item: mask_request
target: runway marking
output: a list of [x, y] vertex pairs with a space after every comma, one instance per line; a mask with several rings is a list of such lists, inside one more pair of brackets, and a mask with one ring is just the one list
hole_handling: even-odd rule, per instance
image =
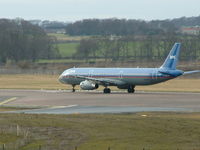
[[78, 106], [79, 105], [69, 105], [67, 106], [54, 106], [50, 107], [50, 109], [54, 109], [65, 108], [70, 108]]
[[10, 98], [6, 100], [5, 100], [2, 102], [0, 102], [0, 106], [10, 102], [16, 100], [17, 98], [18, 97], [13, 97], [11, 98]]
[[69, 105], [67, 106], [66, 107], [66, 108], [75, 107], [79, 105]]

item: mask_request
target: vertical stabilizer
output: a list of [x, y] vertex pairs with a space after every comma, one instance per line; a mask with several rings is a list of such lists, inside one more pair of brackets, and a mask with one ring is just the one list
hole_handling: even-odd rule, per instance
[[179, 43], [175, 43], [170, 52], [168, 56], [165, 61], [161, 67], [162, 68], [166, 69], [170, 69], [175, 70], [176, 68], [176, 64], [177, 66], [179, 56], [180, 48], [181, 44]]

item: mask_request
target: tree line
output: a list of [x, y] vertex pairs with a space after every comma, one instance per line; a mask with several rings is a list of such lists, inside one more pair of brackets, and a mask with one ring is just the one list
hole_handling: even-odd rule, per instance
[[[200, 36], [190, 36], [177, 34], [176, 31], [181, 22], [187, 23], [186, 18], [182, 18], [177, 20], [152, 21], [148, 22], [140, 20], [112, 19], [89, 19], [76, 22], [72, 24], [68, 25], [67, 31], [72, 35], [90, 35], [90, 38], [81, 40], [76, 53], [73, 58], [84, 59], [89, 62], [90, 58], [97, 59], [102, 58], [106, 60], [111, 59], [112, 61], [143, 60], [147, 60], [147, 61], [164, 59], [175, 42], [182, 42], [181, 55], [181, 60], [200, 60]], [[12, 20], [4, 19], [0, 19], [0, 63], [5, 63], [9, 60], [16, 62], [23, 60], [27, 60], [33, 62], [39, 59], [45, 59], [60, 58], [59, 52], [57, 48], [56, 39], [47, 35], [43, 29], [24, 20], [18, 19]], [[194, 18], [188, 19], [192, 22], [198, 24], [199, 16], [198, 19]]]
[[153, 60], [154, 61], [159, 61], [165, 59], [175, 42], [182, 42], [181, 50], [181, 54], [180, 59], [185, 61], [196, 60], [200, 60], [200, 36], [180, 36], [168, 35], [166, 36], [148, 36], [138, 37], [134, 36], [114, 37], [107, 36], [101, 37], [95, 37], [88, 39], [81, 40], [80, 44], [77, 48], [77, 52], [74, 56], [77, 58], [86, 60], [86, 62], [91, 59], [97, 59], [102, 58], [106, 60], [119, 61], [126, 61], [130, 60], [135, 61], [145, 61], [149, 62]]
[[175, 19], [169, 20], [155, 20], [149, 21], [130, 19], [119, 19], [115, 18], [105, 19], [86, 19], [72, 23], [68, 24], [66, 28], [66, 33], [73, 36], [76, 35], [119, 35], [123, 36], [128, 35], [157, 35], [170, 34], [168, 33], [174, 34], [178, 34], [179, 32], [180, 27], [185, 26], [200, 26], [200, 16], [196, 17], [183, 17]]
[[16, 62], [23, 60], [34, 61], [38, 60], [36, 59], [47, 58], [57, 57], [58, 53], [57, 49], [54, 43], [55, 43], [55, 38], [47, 36], [43, 29], [35, 25], [33, 25], [26, 21], [19, 19], [14, 20], [4, 19], [0, 19], [0, 63], [4, 63], [8, 60], [10, 60]]
[[147, 35], [162, 34], [166, 32], [174, 32], [175, 30], [175, 26], [165, 21], [160, 22], [159, 28], [158, 25], [154, 22], [148, 22], [141, 20], [134, 20], [118, 19], [114, 18], [112, 19], [87, 19], [75, 22], [75, 23], [68, 24], [66, 28], [66, 33], [73, 36], [76, 35], [123, 35]]

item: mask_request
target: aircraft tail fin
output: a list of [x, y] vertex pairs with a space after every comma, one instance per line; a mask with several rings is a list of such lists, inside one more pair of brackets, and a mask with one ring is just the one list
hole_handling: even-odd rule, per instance
[[161, 67], [162, 68], [174, 70], [176, 69], [176, 64], [177, 66], [180, 50], [181, 44], [179, 43], [175, 43], [167, 57], [165, 61]]

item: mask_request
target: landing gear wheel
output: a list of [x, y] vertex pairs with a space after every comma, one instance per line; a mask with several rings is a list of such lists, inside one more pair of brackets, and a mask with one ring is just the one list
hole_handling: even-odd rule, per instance
[[128, 91], [127, 89], [128, 93], [134, 93], [135, 92], [135, 88], [134, 90], [135, 86], [129, 86]]
[[111, 93], [111, 92], [110, 88], [104, 88], [103, 92], [106, 93]]
[[128, 89], [128, 93], [134, 93], [135, 91], [135, 89]]
[[72, 85], [72, 92], [75, 92], [75, 85]]

